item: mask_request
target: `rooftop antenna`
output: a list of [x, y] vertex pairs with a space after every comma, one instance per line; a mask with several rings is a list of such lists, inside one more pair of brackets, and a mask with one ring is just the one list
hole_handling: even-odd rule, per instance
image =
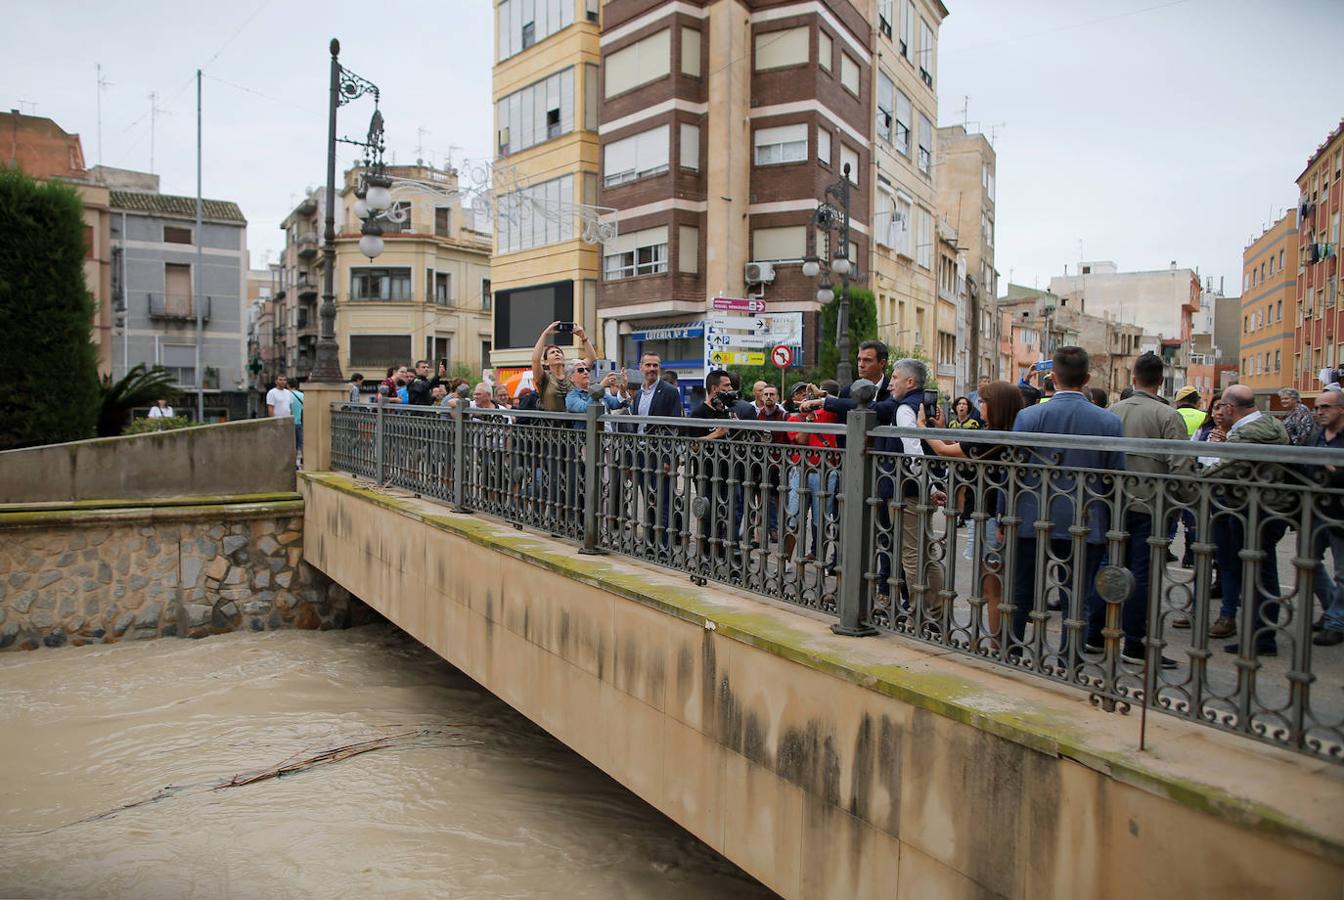
[[991, 125], [989, 129], [990, 133], [989, 140], [992, 147], [995, 144], [998, 132], [1006, 127], [1007, 122], [999, 122]]
[[168, 114], [168, 110], [158, 106], [158, 93], [151, 91], [148, 96], [151, 104], [150, 117], [151, 130], [150, 141], [150, 174], [154, 174], [155, 170], [155, 141], [156, 121], [158, 114]]
[[425, 135], [432, 134], [431, 131], [422, 127], [417, 127], [417, 162], [423, 166], [424, 150], [423, 139]]
[[[20, 99], [18, 102], [20, 106], [20, 114], [29, 115], [35, 114], [37, 106], [36, 102]], [[25, 106], [29, 108], [27, 112], [23, 111]]]
[[108, 87], [113, 86], [113, 83], [107, 80], [103, 75], [101, 63], [97, 63], [97, 134], [98, 164], [100, 167], [103, 163], [102, 148], [102, 128], [101, 101], [104, 90]]
[[963, 129], [965, 129], [969, 123], [968, 117], [969, 95], [963, 95], [963, 103], [961, 109], [961, 117]]
[[445, 162], [445, 169], [450, 171], [454, 170], [453, 161], [453, 150], [463, 149], [460, 145], [450, 144], [448, 150]]

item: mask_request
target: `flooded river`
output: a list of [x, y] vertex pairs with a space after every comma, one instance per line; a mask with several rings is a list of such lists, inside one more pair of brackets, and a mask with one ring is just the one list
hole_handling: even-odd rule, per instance
[[305, 897], [309, 896], [572, 897], [769, 897], [762, 887], [462, 674], [388, 625], [341, 632], [277, 632], [0, 654], [0, 897]]

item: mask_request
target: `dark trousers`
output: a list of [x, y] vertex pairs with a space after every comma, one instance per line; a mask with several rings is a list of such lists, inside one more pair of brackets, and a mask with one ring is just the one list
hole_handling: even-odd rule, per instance
[[672, 516], [671, 500], [673, 483], [677, 474], [673, 459], [660, 454], [651, 452], [634, 453], [634, 473], [633, 482], [636, 493], [635, 502], [640, 506], [636, 521], [642, 520], [644, 527], [644, 543], [651, 548], [657, 544], [667, 549], [678, 526]]
[[[1289, 527], [1284, 520], [1273, 519], [1262, 524], [1259, 543], [1252, 540], [1252, 547], [1265, 553], [1265, 558], [1253, 565], [1251, 628], [1253, 635], [1241, 635], [1242, 642], [1254, 638], [1257, 648], [1268, 649], [1276, 646], [1276, 633], [1272, 626], [1278, 621], [1280, 587], [1277, 553], [1277, 546]], [[1242, 561], [1238, 554], [1248, 546], [1244, 522], [1236, 516], [1224, 515], [1215, 518], [1213, 526], [1216, 564], [1222, 588], [1221, 616], [1235, 619], [1242, 600], [1244, 586]]]
[[[1130, 512], [1125, 516], [1125, 529], [1128, 533], [1123, 564], [1127, 566], [1135, 578], [1134, 594], [1126, 599], [1122, 607], [1122, 623], [1127, 651], [1139, 651], [1132, 655], [1141, 655], [1141, 643], [1147, 634], [1152, 555], [1152, 548], [1147, 544], [1153, 532], [1153, 519], [1150, 513]], [[1088, 637], [1096, 643], [1101, 643], [1107, 605], [1096, 591], [1094, 585], [1088, 584]], [[1113, 564], [1107, 553], [1101, 565]]]
[[[1013, 585], [1013, 636], [1019, 642], [1024, 640], [1029, 616], [1036, 604], [1038, 587], [1036, 570], [1037, 538], [1018, 538]], [[1083, 575], [1082, 586], [1084, 606], [1081, 612], [1085, 621], [1089, 619], [1088, 598], [1105, 555], [1105, 544], [1084, 544]], [[1062, 590], [1068, 591], [1074, 576], [1073, 568], [1079, 561], [1072, 558], [1072, 540], [1051, 538], [1048, 549], [1065, 562], [1054, 568], [1061, 573], [1060, 585]], [[1067, 630], [1061, 640], [1060, 653], [1065, 654], [1068, 649], [1068, 635]], [[1045, 608], [1044, 592], [1050, 585], [1041, 585], [1042, 592], [1040, 607]], [[1046, 570], [1052, 568], [1047, 556]]]

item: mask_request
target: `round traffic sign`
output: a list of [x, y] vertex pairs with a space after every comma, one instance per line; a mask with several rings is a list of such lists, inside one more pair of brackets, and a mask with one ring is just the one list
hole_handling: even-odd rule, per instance
[[772, 348], [771, 353], [771, 361], [774, 366], [779, 369], [784, 369], [790, 366], [792, 362], [793, 356], [791, 348], [785, 345], [781, 344]]

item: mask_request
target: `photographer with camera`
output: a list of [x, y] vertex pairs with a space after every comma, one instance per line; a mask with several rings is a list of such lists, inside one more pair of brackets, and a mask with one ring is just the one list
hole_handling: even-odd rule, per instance
[[[719, 449], [701, 444], [693, 447], [692, 478], [699, 495], [709, 501], [707, 520], [702, 523], [700, 549], [702, 560], [711, 556], [710, 543], [720, 543], [737, 556], [744, 508], [745, 460], [730, 460], [733, 450], [727, 447]], [[732, 377], [726, 370], [714, 369], [705, 378], [706, 398], [692, 410], [689, 417], [720, 422], [754, 419], [754, 408], [732, 389]], [[726, 424], [712, 427], [689, 428], [687, 433], [705, 443], [728, 437], [731, 429]], [[722, 515], [732, 509], [731, 528], [722, 521]]]

